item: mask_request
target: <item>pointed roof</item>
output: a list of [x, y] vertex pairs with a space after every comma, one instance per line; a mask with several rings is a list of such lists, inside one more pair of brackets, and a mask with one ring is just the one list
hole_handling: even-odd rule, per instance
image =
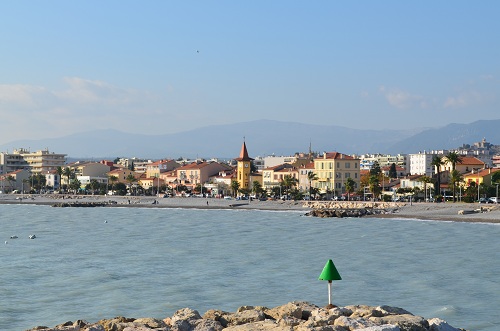
[[242, 146], [239, 157], [234, 160], [239, 161], [251, 161], [255, 159], [249, 157], [248, 154], [245, 141], [244, 141], [242, 145]]

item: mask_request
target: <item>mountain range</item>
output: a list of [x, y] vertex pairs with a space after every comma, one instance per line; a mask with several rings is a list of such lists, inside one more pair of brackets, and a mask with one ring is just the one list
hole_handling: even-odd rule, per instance
[[251, 157], [271, 155], [289, 155], [299, 152], [308, 152], [310, 145], [314, 152], [335, 151], [347, 154], [385, 153], [396, 154], [416, 153], [423, 151], [458, 148], [464, 144], [472, 144], [485, 138], [492, 144], [500, 144], [500, 119], [498, 120], [481, 120], [468, 124], [451, 124], [438, 128], [407, 130], [363, 130], [331, 125], [317, 125], [269, 120], [260, 120], [223, 125], [214, 125], [177, 133], [156, 135], [129, 133], [116, 130], [97, 130], [73, 134], [58, 138], [31, 140], [17, 140], [0, 146], [0, 152], [11, 152], [15, 149], [24, 148], [34, 151], [47, 149], [51, 152], [67, 154], [69, 158], [82, 159], [113, 159], [117, 157], [134, 157], [150, 159], [175, 158], [181, 157], [192, 158], [196, 157], [211, 158], [233, 158], [238, 156], [243, 141], [245, 141]]

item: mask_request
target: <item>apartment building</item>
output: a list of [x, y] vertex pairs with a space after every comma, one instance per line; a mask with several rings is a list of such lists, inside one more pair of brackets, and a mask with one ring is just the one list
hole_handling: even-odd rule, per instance
[[40, 150], [33, 153], [26, 149], [15, 149], [12, 153], [0, 153], [0, 169], [1, 173], [6, 173], [21, 169], [25, 169], [29, 168], [32, 173], [40, 173], [44, 174], [51, 171], [64, 166], [66, 161], [66, 154], [61, 154], [51, 153], [48, 149], [44, 150]]
[[314, 159], [314, 171], [318, 178], [313, 185], [319, 189], [321, 193], [326, 193], [327, 191], [331, 191], [338, 195], [345, 193], [345, 184], [348, 178], [351, 178], [355, 183], [355, 189], [360, 188], [360, 159], [344, 154], [336, 152], [325, 152], [322, 156]]

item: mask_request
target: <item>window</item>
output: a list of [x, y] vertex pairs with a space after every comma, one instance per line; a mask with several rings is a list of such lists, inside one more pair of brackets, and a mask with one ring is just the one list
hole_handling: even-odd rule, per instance
[[345, 168], [350, 168], [350, 162], [346, 162], [345, 164]]

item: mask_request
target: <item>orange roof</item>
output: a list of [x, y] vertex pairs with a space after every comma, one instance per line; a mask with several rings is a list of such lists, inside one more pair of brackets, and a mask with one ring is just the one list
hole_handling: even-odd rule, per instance
[[248, 154], [245, 142], [244, 141], [240, 152], [240, 153], [239, 157], [234, 160], [239, 161], [249, 161], [254, 160], [248, 156]]
[[466, 165], [484, 165], [484, 162], [481, 161], [475, 157], [462, 157], [461, 162], [457, 163], [459, 164]]

